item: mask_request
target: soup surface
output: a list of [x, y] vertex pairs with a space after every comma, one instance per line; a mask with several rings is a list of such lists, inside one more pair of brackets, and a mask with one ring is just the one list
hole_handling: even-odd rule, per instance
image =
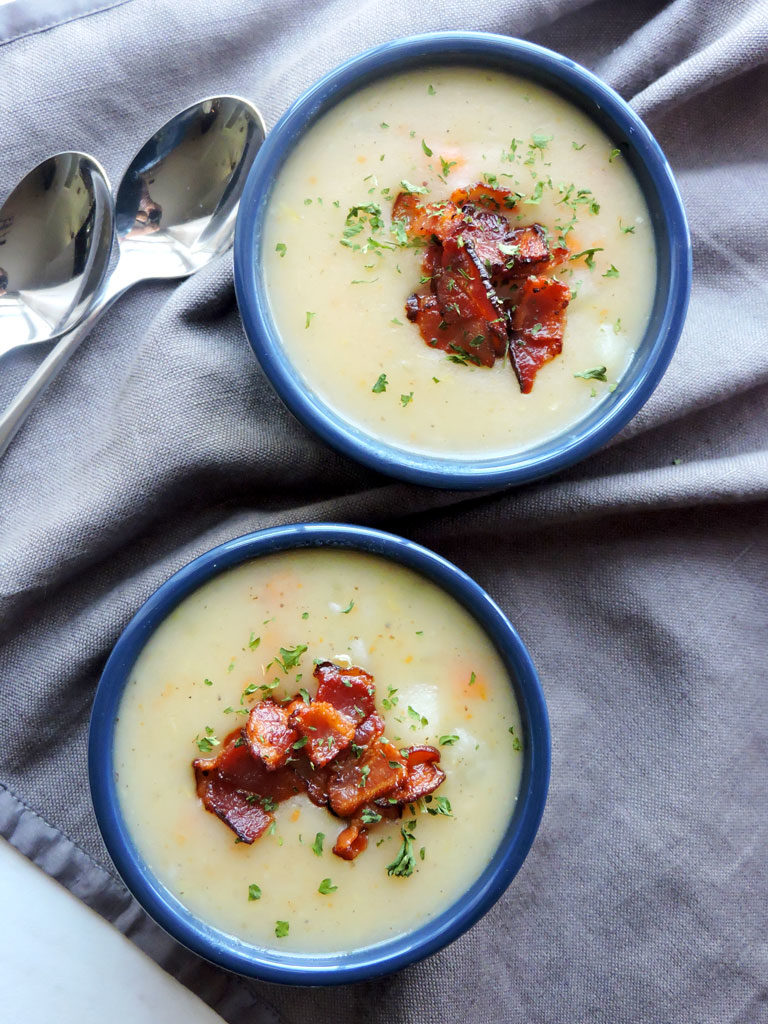
[[[483, 871], [508, 825], [519, 792], [523, 744], [519, 714], [507, 672], [494, 646], [467, 610], [429, 581], [405, 568], [375, 556], [349, 551], [309, 549], [263, 557], [222, 573], [184, 600], [153, 634], [137, 660], [120, 707], [115, 739], [115, 765], [121, 809], [136, 845], [153, 873], [186, 907], [217, 928], [257, 945], [292, 951], [324, 953], [350, 951], [410, 931], [452, 904]], [[317, 659], [357, 665], [374, 674], [378, 709], [386, 724], [385, 737], [401, 748], [423, 743], [438, 746], [446, 779], [437, 792], [449, 801], [451, 815], [429, 813], [423, 801], [400, 821], [383, 821], [370, 829], [368, 848], [353, 861], [342, 860], [330, 851], [345, 822], [299, 795], [278, 805], [273, 829], [250, 845], [239, 843], [225, 823], [204, 810], [195, 788], [192, 759], [218, 750], [226, 734], [246, 721], [239, 713], [262, 693], [243, 694], [279, 677], [278, 698], [304, 687], [314, 696], [313, 661]], [[411, 820], [416, 866], [409, 878], [386, 873], [402, 845], [400, 826]], [[281, 649], [308, 648], [288, 674], [270, 664]]]
[[[439, 67], [392, 76], [358, 91], [327, 112], [303, 136], [281, 170], [268, 205], [263, 242], [263, 264], [272, 313], [288, 357], [309, 388], [354, 426], [397, 446], [429, 454], [468, 458], [516, 452], [563, 431], [591, 411], [618, 384], [647, 326], [655, 285], [655, 246], [648, 212], [638, 185], [621, 152], [586, 115], [548, 89], [501, 72], [455, 67]], [[511, 225], [542, 224], [553, 246], [566, 244], [571, 254], [554, 274], [571, 288], [562, 352], [538, 372], [531, 394], [522, 394], [507, 359], [499, 359], [492, 368], [458, 364], [440, 350], [428, 348], [404, 312], [405, 301], [420, 283], [422, 252], [390, 229], [393, 200], [404, 187], [415, 186], [428, 202], [445, 200], [455, 188], [477, 182], [496, 183], [521, 195], [510, 215]], [[379, 206], [383, 229], [371, 232], [347, 233], [360, 220], [349, 211], [370, 204]]]

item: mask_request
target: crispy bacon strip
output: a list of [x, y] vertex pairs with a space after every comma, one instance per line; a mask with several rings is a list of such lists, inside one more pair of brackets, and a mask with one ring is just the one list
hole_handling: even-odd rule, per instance
[[[523, 393], [530, 392], [537, 369], [561, 352], [565, 309], [571, 296], [566, 287], [555, 281], [556, 290], [548, 290], [548, 298], [532, 303], [530, 280], [538, 280], [545, 271], [552, 270], [568, 256], [567, 248], [550, 249], [545, 229], [540, 224], [512, 227], [505, 212], [515, 207], [517, 194], [479, 182], [453, 191], [449, 199], [439, 202], [424, 202], [419, 194], [401, 192], [394, 201], [393, 218], [402, 222], [410, 239], [429, 239], [422, 262], [423, 277], [429, 280], [429, 291], [416, 291], [406, 300], [406, 316], [417, 325], [424, 340], [431, 347], [446, 351], [453, 360], [490, 368], [507, 351], [510, 337], [513, 343], [510, 357]], [[498, 290], [505, 294], [523, 289], [515, 310], [511, 300], [500, 300]], [[543, 306], [546, 322], [541, 317], [527, 318], [527, 311]], [[504, 307], [512, 307], [511, 323]]]
[[285, 765], [291, 753], [293, 744], [298, 738], [298, 733], [289, 724], [289, 709], [270, 699], [260, 700], [251, 710], [244, 731], [245, 738], [252, 755], [263, 762], [268, 769], [274, 770]]
[[314, 701], [308, 705], [303, 703], [291, 714], [290, 723], [307, 741], [304, 749], [310, 761], [317, 767], [322, 767], [328, 764], [350, 745], [355, 735], [356, 725], [353, 719], [337, 710], [332, 704], [324, 701]]
[[376, 712], [374, 678], [359, 667], [343, 668], [331, 662], [321, 662], [315, 668], [313, 673], [318, 682], [316, 701], [328, 702], [340, 712], [356, 722], [354, 741], [358, 746], [367, 745], [377, 736], [384, 732], [384, 722]]
[[362, 852], [366, 849], [368, 842], [365, 828], [357, 824], [353, 823], [342, 831], [339, 835], [333, 848], [333, 853], [345, 860], [353, 860]]
[[329, 780], [329, 801], [331, 809], [339, 816], [349, 818], [354, 817], [364, 805], [394, 790], [407, 776], [405, 760], [398, 750], [389, 742], [377, 740], [358, 758], [349, 755], [335, 765]]
[[272, 811], [276, 804], [304, 790], [303, 782], [291, 769], [269, 770], [261, 760], [253, 757], [239, 730], [227, 737], [220, 753], [214, 758], [198, 759], [193, 762], [198, 794], [207, 810], [215, 814], [231, 828], [242, 842], [251, 844], [265, 832], [274, 818]]
[[522, 286], [511, 320], [511, 340], [509, 355], [522, 392], [526, 394], [531, 391], [536, 373], [546, 363], [561, 353], [565, 319], [565, 311], [571, 296], [569, 288], [561, 281], [544, 277], [528, 277]]

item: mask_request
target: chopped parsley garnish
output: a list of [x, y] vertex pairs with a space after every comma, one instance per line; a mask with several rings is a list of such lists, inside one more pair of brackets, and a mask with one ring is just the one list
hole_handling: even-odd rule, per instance
[[382, 705], [386, 710], [390, 710], [397, 705], [399, 698], [396, 696], [398, 688], [394, 688], [390, 686], [388, 688], [388, 696], [382, 700]]
[[302, 655], [306, 652], [308, 648], [306, 644], [297, 644], [294, 648], [288, 649], [281, 647], [279, 652], [283, 660], [275, 659], [282, 667], [285, 672], [292, 668], [298, 666]]
[[354, 607], [355, 603], [354, 599], [351, 599], [347, 607], [341, 610], [341, 614], [349, 614]]
[[594, 254], [601, 251], [604, 251], [603, 247], [591, 247], [593, 248], [586, 249], [574, 254], [569, 257], [571, 261], [576, 260], [582, 257], [586, 257], [585, 262], [591, 271], [594, 267]]
[[578, 151], [583, 149], [584, 148], [586, 144], [578, 144], [574, 141], [573, 140], [572, 145], [573, 149]]
[[213, 684], [212, 680], [205, 678], [204, 681], [204, 685], [208, 686], [212, 686]]
[[275, 927], [275, 937], [280, 938], [287, 936], [289, 932], [289, 924], [287, 921], [277, 920]]
[[253, 883], [248, 886], [248, 901], [255, 901], [260, 899], [262, 894], [260, 887], [257, 884]]
[[428, 86], [427, 91], [429, 95], [435, 95], [436, 91], [431, 83]]
[[624, 226], [619, 218], [619, 226], [621, 231], [626, 234], [635, 233], [636, 229], [635, 225]]
[[402, 406], [405, 407], [413, 400], [413, 391], [408, 394], [401, 394], [400, 399]]
[[621, 151], [617, 148], [613, 148], [610, 152], [609, 159], [609, 163], [613, 162], [615, 158], [621, 155]]
[[380, 814], [372, 808], [365, 807], [362, 812], [361, 817], [363, 824], [375, 824], [382, 820], [382, 815]]
[[439, 736], [439, 745], [443, 746], [448, 745], [452, 745], [459, 742], [460, 737], [456, 734], [448, 734]]
[[338, 887], [332, 883], [331, 878], [324, 878], [321, 882], [318, 888], [318, 894], [326, 895], [336, 891]]
[[396, 325], [403, 325], [403, 322], [396, 317], [395, 317], [391, 319], [390, 323]]
[[259, 645], [261, 641], [261, 638], [256, 636], [254, 632], [251, 632], [249, 641], [248, 646], [251, 650], [255, 650]]
[[386, 373], [381, 373], [371, 389], [373, 393], [378, 394], [386, 391], [388, 382]]
[[388, 876], [409, 877], [413, 872], [415, 865], [413, 849], [413, 844], [415, 837], [412, 830], [417, 822], [413, 821], [401, 827], [402, 844], [393, 862], [386, 866]]
[[474, 685], [476, 681], [476, 674], [473, 670], [470, 677], [469, 684], [470, 686]]
[[584, 379], [589, 379], [598, 380], [603, 382], [607, 382], [607, 377], [606, 375], [607, 369], [604, 365], [600, 367], [592, 368], [584, 371], [575, 373], [573, 377]]
[[611, 264], [609, 268], [601, 277], [608, 278], [617, 278], [620, 276], [617, 268], [612, 264]]
[[456, 166], [457, 161], [446, 161], [441, 155], [440, 159], [442, 172], [442, 176], [447, 177], [450, 172], [452, 167]]
[[534, 336], [538, 334], [543, 328], [542, 322], [537, 322], [530, 328], [531, 332]]
[[622, 329], [621, 318], [618, 318], [613, 326], [613, 330], [615, 334], [621, 333]]
[[281, 258], [285, 256], [287, 251], [287, 246], [283, 243], [277, 243], [275, 247], [275, 251], [279, 254]]
[[553, 139], [553, 135], [546, 135], [535, 133], [532, 136], [531, 148], [540, 150], [544, 150], [548, 144]]
[[313, 843], [312, 848], [313, 852], [318, 856], [322, 856], [323, 850], [323, 843], [325, 836], [325, 834], [321, 832], [318, 832]]
[[300, 749], [306, 745], [307, 741], [307, 737], [303, 736], [292, 744], [293, 749]]
[[195, 738], [195, 742], [198, 748], [201, 753], [210, 753], [214, 747], [220, 744], [214, 733], [214, 729], [209, 726], [205, 726], [205, 735], [201, 737], [199, 735]]
[[415, 729], [420, 726], [425, 727], [429, 724], [427, 718], [419, 713], [409, 705], [407, 711], [410, 718], [414, 720], [415, 724], [411, 726], [411, 729]]
[[450, 802], [448, 798], [440, 796], [436, 796], [431, 804], [427, 808], [427, 813], [434, 816], [438, 815], [453, 816]]
[[421, 146], [423, 150], [427, 157], [432, 157], [433, 153], [432, 149], [428, 146], [424, 139], [422, 139]]
[[305, 330], [309, 327], [312, 319], [317, 313], [307, 311], [306, 313], [305, 326]]
[[360, 780], [358, 783], [358, 788], [364, 788], [367, 782], [368, 777], [370, 774], [371, 770], [369, 765], [363, 765], [360, 771]]
[[403, 191], [413, 194], [426, 194], [430, 191], [427, 186], [419, 186], [411, 184], [403, 178], [400, 183]]
[[389, 124], [385, 122], [381, 122], [379, 126], [383, 129], [385, 129], [389, 128]]
[[421, 847], [419, 851], [419, 856], [422, 861], [426, 860], [425, 859], [425, 847]]
[[299, 689], [299, 694], [305, 704], [309, 705], [311, 700], [310, 696], [307, 690], [303, 687]]

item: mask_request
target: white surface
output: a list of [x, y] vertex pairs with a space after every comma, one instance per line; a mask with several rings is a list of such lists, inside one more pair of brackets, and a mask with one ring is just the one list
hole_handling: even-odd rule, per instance
[[177, 1024], [221, 1024], [222, 1019], [142, 953], [119, 932], [27, 860], [5, 841], [0, 839], [0, 907], [3, 911], [0, 932], [0, 992], [2, 996], [1, 1020], [37, 1024], [104, 1024], [104, 1020], [137, 1024]]

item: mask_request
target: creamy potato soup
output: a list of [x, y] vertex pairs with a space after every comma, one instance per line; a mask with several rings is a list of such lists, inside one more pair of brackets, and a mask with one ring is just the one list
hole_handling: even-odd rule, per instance
[[[428, 454], [470, 458], [516, 452], [561, 432], [581, 419], [613, 390], [630, 363], [648, 321], [655, 285], [655, 247], [648, 211], [638, 185], [619, 149], [587, 116], [557, 94], [526, 80], [495, 71], [455, 67], [434, 67], [377, 81], [340, 102], [305, 133], [280, 171], [267, 209], [263, 245], [264, 272], [272, 313], [288, 357], [305, 384], [351, 424], [394, 445]], [[406, 300], [421, 282], [423, 251], [392, 226], [392, 205], [399, 192], [413, 188], [424, 202], [442, 202], [457, 188], [479, 182], [516, 192], [515, 208], [507, 210], [512, 227], [540, 223], [551, 247], [566, 245], [569, 252], [551, 274], [571, 288], [561, 353], [541, 368], [530, 393], [523, 395], [507, 358], [499, 358], [491, 369], [428, 346], [404, 312]], [[372, 205], [379, 212], [359, 214], [361, 208]]]
[[[517, 801], [524, 747], [519, 713], [507, 672], [493, 644], [463, 607], [422, 576], [382, 558], [350, 551], [307, 549], [263, 557], [222, 573], [185, 599], [155, 631], [134, 666], [120, 706], [115, 739], [115, 767], [121, 808], [132, 837], [152, 872], [188, 909], [218, 929], [258, 946], [321, 954], [349, 951], [410, 931], [453, 904], [481, 873], [501, 840]], [[400, 748], [426, 743], [438, 748], [445, 779], [438, 791], [444, 813], [433, 813], [438, 803], [421, 800], [398, 820], [384, 820], [370, 827], [368, 849], [349, 862], [331, 852], [345, 822], [300, 794], [277, 805], [273, 827], [250, 845], [240, 842], [223, 821], [205, 810], [196, 792], [192, 759], [215, 754], [230, 731], [246, 723], [240, 713], [261, 696], [258, 688], [279, 679], [274, 697], [293, 695], [302, 687], [314, 697], [313, 662], [326, 660], [367, 669], [375, 678], [377, 712], [384, 718], [386, 739]], [[387, 874], [401, 847], [403, 824], [410, 829], [415, 866], [409, 877]], [[273, 664], [282, 651], [300, 651], [288, 660], [288, 673]]]

